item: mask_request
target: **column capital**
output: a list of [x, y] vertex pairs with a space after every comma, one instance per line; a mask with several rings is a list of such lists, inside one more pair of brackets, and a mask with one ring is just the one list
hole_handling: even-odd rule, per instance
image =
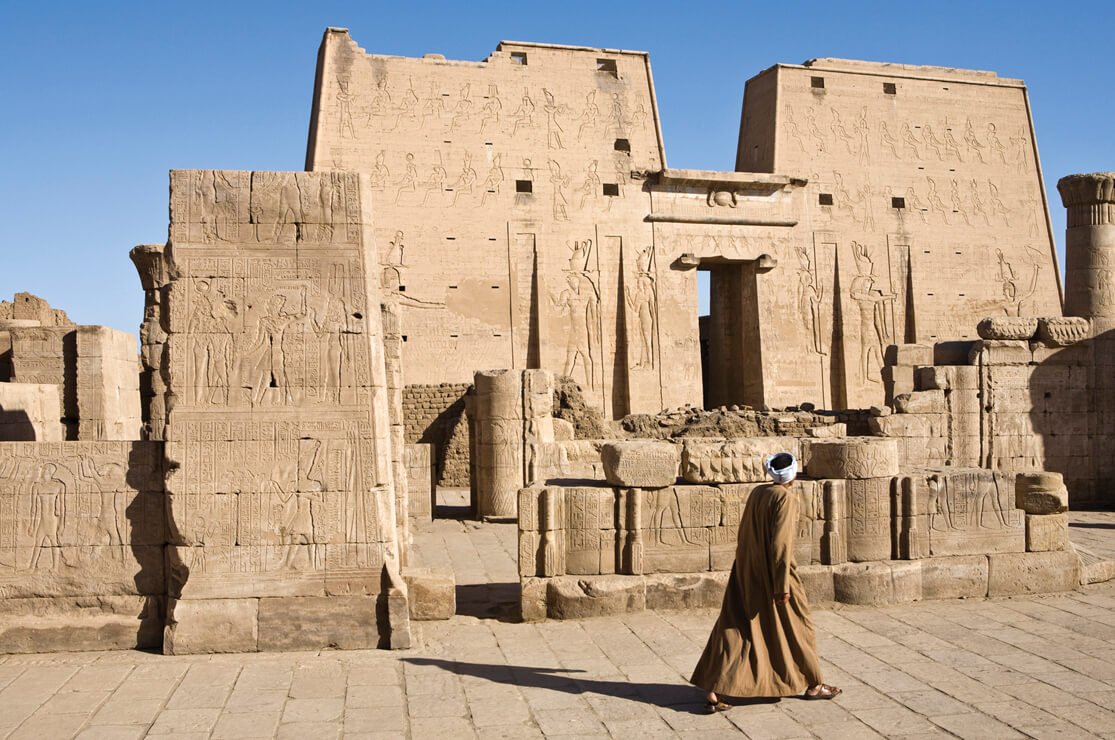
[[1083, 226], [1106, 225], [1115, 224], [1115, 172], [1099, 172], [1086, 174], [1072, 174], [1060, 179], [1057, 186], [1067, 213], [1067, 228]]

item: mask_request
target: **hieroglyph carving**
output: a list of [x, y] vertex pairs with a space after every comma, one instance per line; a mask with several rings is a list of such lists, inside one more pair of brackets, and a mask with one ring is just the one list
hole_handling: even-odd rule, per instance
[[79, 568], [95, 569], [124, 567], [133, 546], [159, 546], [164, 541], [161, 468], [156, 444], [141, 442], [87, 442], [55, 443], [11, 442], [0, 447], [0, 597], [5, 593], [4, 576], [29, 569], [57, 571], [58, 576], [80, 576]]
[[195, 406], [273, 406], [344, 401], [350, 404], [367, 400], [367, 348], [359, 339], [365, 331], [365, 303], [363, 291], [358, 289], [363, 278], [359, 259], [303, 259], [246, 257], [221, 259], [182, 257], [177, 263], [195, 279], [177, 281], [169, 293], [170, 343], [178, 350], [170, 360], [170, 380], [179, 390], [177, 402]]
[[[238, 243], [307, 244], [352, 243], [359, 239], [359, 231], [352, 226], [359, 209], [359, 197], [355, 174], [340, 172], [255, 172], [199, 170], [172, 172], [172, 242], [202, 244]], [[338, 233], [337, 225], [348, 224]]]

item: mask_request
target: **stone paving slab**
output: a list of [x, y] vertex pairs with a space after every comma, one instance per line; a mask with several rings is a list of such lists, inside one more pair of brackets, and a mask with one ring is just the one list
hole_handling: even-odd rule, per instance
[[[72, 653], [0, 656], [0, 738], [278, 737], [283, 738], [660, 738], [936, 738], [1115, 738], [1115, 583], [1097, 584], [1076, 593], [1048, 596], [928, 602], [882, 608], [846, 606], [814, 612], [826, 679], [846, 691], [831, 703], [796, 700], [741, 702], [723, 715], [705, 714], [701, 692], [686, 682], [716, 615], [714, 611], [648, 612], [574, 622], [513, 623], [506, 608], [516, 549], [514, 526], [438, 520], [420, 535], [424, 565], [452, 567], [470, 599], [453, 620], [416, 624], [417, 647], [407, 651], [338, 651], [200, 656], [166, 656], [136, 652]], [[1081, 528], [1114, 553], [1115, 528]], [[1115, 515], [1097, 515], [1099, 524], [1115, 523]]]

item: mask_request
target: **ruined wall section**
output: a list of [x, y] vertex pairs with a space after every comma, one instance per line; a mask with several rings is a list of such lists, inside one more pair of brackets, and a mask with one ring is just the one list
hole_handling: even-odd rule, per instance
[[[993, 73], [821, 59], [801, 65], [776, 65], [748, 84], [748, 96], [754, 93], [754, 104], [762, 109], [769, 103], [769, 88], [776, 87], [776, 116], [749, 115], [753, 97], [747, 99], [737, 169], [765, 169], [773, 157], [775, 172], [798, 174], [810, 181], [794, 246], [800, 266], [819, 295], [815, 320], [827, 327], [839, 316], [839, 330], [819, 332], [820, 342], [808, 348], [803, 362], [833, 381], [835, 406], [866, 407], [882, 399], [883, 350], [891, 344], [975, 338], [974, 327], [981, 317], [1059, 315], [1061, 300], [1057, 265], [1025, 86], [1020, 81], [1000, 78]], [[834, 347], [833, 337], [842, 337], [842, 347]]]
[[375, 255], [369, 187], [356, 174], [207, 171], [171, 172], [171, 220], [162, 316], [167, 333], [162, 367], [167, 383], [166, 449], [169, 537], [167, 575], [170, 598], [164, 651], [172, 653], [404, 645], [409, 640], [404, 595], [393, 587], [400, 558], [382, 322], [377, 281], [366, 265]]
[[145, 648], [158, 648], [162, 641], [163, 614], [165, 609], [164, 545], [166, 541], [161, 445], [136, 441], [6, 442], [0, 445], [0, 653]]
[[484, 63], [380, 56], [364, 53], [342, 29], [327, 30], [320, 59], [307, 168], [367, 172], [377, 212], [375, 237], [382, 246], [377, 269], [383, 288], [399, 298], [407, 385], [470, 381], [475, 370], [493, 367], [542, 368], [577, 379], [596, 406], [612, 417], [698, 399], [694, 379], [678, 384], [659, 376], [662, 351], [681, 358], [691, 347], [653, 347], [654, 357], [631, 357], [632, 335], [625, 316], [646, 302], [655, 313], [696, 313], [695, 290], [652, 291], [636, 277], [638, 263], [656, 265], [643, 178], [664, 166], [648, 60], [645, 53], [504, 42]]
[[468, 430], [469, 424], [465, 408], [465, 397], [471, 387], [470, 383], [444, 383], [433, 385], [407, 385], [403, 394], [403, 412], [406, 428], [406, 444], [430, 444], [436, 476], [435, 481], [442, 485], [459, 487], [468, 485], [469, 449]]

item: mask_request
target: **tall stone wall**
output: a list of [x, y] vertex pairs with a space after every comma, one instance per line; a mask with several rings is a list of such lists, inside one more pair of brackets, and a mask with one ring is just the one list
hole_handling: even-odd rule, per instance
[[395, 492], [390, 407], [378, 283], [366, 260], [376, 254], [367, 181], [354, 174], [217, 171], [172, 171], [170, 237], [159, 321], [166, 334], [161, 371], [166, 380], [166, 440], [169, 541], [167, 556], [169, 606], [164, 650], [171, 653], [407, 644], [406, 601], [397, 577], [401, 556]]
[[[1059, 284], [1025, 86], [994, 73], [834, 60], [775, 66], [747, 83], [736, 173], [667, 169], [646, 53], [505, 41], [483, 62], [448, 61], [436, 55], [415, 59], [368, 54], [342, 29], [328, 29], [320, 50], [307, 158], [308, 170], [348, 169], [370, 174], [377, 211], [380, 282], [399, 301], [407, 384], [463, 382], [485, 367], [540, 368], [575, 379], [595, 408], [611, 418], [692, 403], [783, 407], [808, 402], [823, 408], [864, 408], [884, 401], [883, 354], [887, 345], [966, 337], [984, 315], [1059, 314]], [[696, 297], [696, 270], [709, 270], [712, 298], [703, 375]]]
[[[790, 362], [819, 377], [837, 377], [830, 406], [866, 407], [878, 401], [886, 345], [975, 338], [975, 324], [983, 316], [1059, 315], [1060, 291], [1057, 264], [1025, 84], [990, 72], [818, 58], [802, 65], [776, 65], [747, 82], [736, 169], [797, 174], [809, 180], [799, 229], [805, 232], [779, 258], [799, 279], [796, 289], [783, 291], [777, 313], [802, 316], [796, 327], [779, 326], [780, 342], [795, 333], [815, 336], [815, 341], [798, 341]], [[783, 367], [772, 378], [797, 377], [801, 371]], [[842, 347], [831, 346], [833, 336], [841, 336]]]
[[597, 407], [615, 416], [699, 400], [699, 377], [658, 356], [673, 349], [659, 346], [657, 322], [664, 316], [690, 337], [696, 360], [696, 295], [681, 288], [692, 276], [668, 271], [665, 256], [656, 257], [651, 226], [643, 220], [649, 207], [644, 178], [664, 165], [649, 66], [646, 53], [504, 42], [485, 62], [450, 62], [440, 58], [410, 59], [364, 53], [342, 28], [327, 30], [320, 53], [306, 169], [348, 169], [371, 174], [377, 213], [376, 238], [382, 245], [378, 268], [384, 289], [400, 300], [407, 385], [470, 381], [474, 371], [492, 367], [543, 368], [575, 378]]

